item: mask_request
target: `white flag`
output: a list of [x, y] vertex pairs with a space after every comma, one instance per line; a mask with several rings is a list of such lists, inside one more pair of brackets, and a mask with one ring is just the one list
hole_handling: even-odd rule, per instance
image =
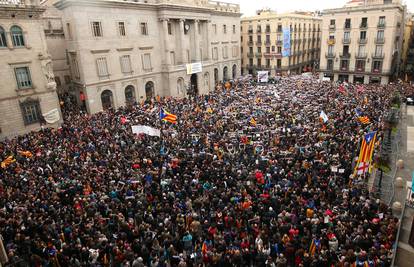
[[131, 126], [132, 130], [133, 133], [136, 134], [142, 134], [140, 133], [146, 134], [152, 136], [156, 136], [160, 137], [161, 133], [159, 129], [156, 129], [148, 126], [140, 125], [133, 125], [135, 126]]
[[320, 114], [320, 117], [323, 121], [325, 123], [329, 120], [328, 117], [323, 110], [322, 110]]
[[47, 123], [52, 124], [57, 122], [61, 119], [60, 118], [59, 110], [56, 108], [46, 113], [42, 114], [44, 118]]

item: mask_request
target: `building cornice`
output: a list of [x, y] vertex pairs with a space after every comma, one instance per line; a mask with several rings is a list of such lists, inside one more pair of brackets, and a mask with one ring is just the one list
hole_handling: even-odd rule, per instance
[[89, 0], [60, 0], [53, 5], [58, 9], [61, 10], [71, 6], [80, 6], [103, 7], [113, 8], [132, 9], [146, 10], [163, 11], [175, 11], [208, 14], [223, 15], [235, 17], [240, 17], [242, 14], [239, 12], [229, 12], [225, 11], [217, 10], [211, 7], [205, 7], [191, 6], [171, 4], [159, 3], [147, 3], [126, 1], [122, 2], [118, 1], [111, 1]]
[[371, 5], [367, 6], [347, 7], [337, 8], [333, 9], [329, 9], [323, 10], [323, 16], [330, 16], [331, 14], [340, 13], [354, 12], [371, 11], [388, 10], [393, 9], [397, 9], [402, 12], [404, 11], [404, 6], [399, 4], [387, 4], [385, 5]]
[[30, 20], [37, 19], [41, 19], [41, 15], [43, 14], [46, 9], [46, 8], [39, 6], [26, 6], [28, 7], [20, 6], [0, 5], [0, 18], [3, 19], [10, 19], [14, 18], [19, 19], [25, 19]]

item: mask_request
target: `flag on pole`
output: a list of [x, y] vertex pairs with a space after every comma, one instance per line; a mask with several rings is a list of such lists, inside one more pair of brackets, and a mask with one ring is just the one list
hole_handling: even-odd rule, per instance
[[363, 116], [363, 114], [359, 109], [355, 109], [355, 111], [358, 121], [362, 123], [363, 124], [368, 124], [370, 123], [370, 119], [366, 116]]
[[250, 123], [252, 126], [256, 126], [257, 124], [256, 120], [252, 117], [250, 121]]
[[177, 123], [177, 116], [174, 114], [172, 114], [168, 112], [163, 109], [161, 109], [160, 114], [160, 120], [169, 122], [175, 124]]
[[376, 131], [365, 134], [361, 144], [360, 152], [356, 166], [355, 170], [357, 174], [363, 174], [369, 170], [370, 163], [371, 163], [374, 150], [376, 141]]
[[322, 110], [320, 114], [320, 119], [322, 119], [324, 123], [328, 122], [329, 119], [325, 112]]

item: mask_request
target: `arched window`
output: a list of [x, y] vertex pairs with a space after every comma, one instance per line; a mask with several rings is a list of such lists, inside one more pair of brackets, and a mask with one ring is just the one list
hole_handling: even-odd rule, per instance
[[109, 109], [113, 107], [113, 95], [111, 91], [110, 90], [106, 90], [102, 92], [101, 97], [101, 101], [103, 110], [105, 110]]
[[228, 79], [228, 69], [226, 65], [223, 69], [223, 81], [227, 81]]
[[179, 78], [177, 81], [177, 95], [182, 95], [184, 91], [184, 82], [183, 78]]
[[237, 66], [235, 63], [232, 68], [232, 78], [235, 79], [236, 79], [237, 73]]
[[133, 104], [136, 100], [135, 95], [135, 90], [134, 86], [130, 85], [128, 85], [125, 89], [125, 96], [126, 104], [129, 105]]
[[0, 47], [7, 47], [6, 35], [4, 30], [0, 25]]
[[145, 84], [146, 99], [149, 100], [154, 97], [155, 93], [154, 92], [154, 83], [151, 81], [150, 81]]
[[25, 45], [23, 33], [22, 29], [18, 26], [12, 26], [11, 29], [11, 33], [13, 46], [17, 47], [21, 47]]

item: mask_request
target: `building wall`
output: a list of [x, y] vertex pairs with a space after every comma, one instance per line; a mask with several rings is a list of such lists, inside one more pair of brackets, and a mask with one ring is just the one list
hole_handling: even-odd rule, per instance
[[[21, 5], [17, 7], [2, 3], [0, 6], [0, 25], [6, 31], [7, 47], [0, 47], [0, 91], [0, 139], [21, 134], [37, 129], [41, 126], [39, 120], [33, 123], [25, 123], [23, 116], [23, 111], [20, 106], [30, 100], [39, 103], [40, 109], [38, 113], [44, 114], [54, 109], [60, 111], [52, 69], [50, 57], [47, 53], [47, 47], [42, 22], [40, 17], [44, 10], [38, 6], [29, 6]], [[15, 69], [20, 67], [27, 67], [30, 74], [31, 85], [26, 88], [22, 89], [18, 87]], [[23, 31], [24, 40], [25, 46], [19, 47], [13, 45], [10, 32], [12, 25], [18, 25]], [[59, 122], [49, 125], [54, 127], [58, 126]]]
[[[136, 102], [144, 100], [149, 96], [145, 89], [147, 83], [151, 81], [154, 85], [153, 95], [186, 97], [191, 75], [187, 75], [186, 63], [202, 63], [202, 72], [197, 74], [198, 94], [205, 94], [214, 89], [215, 84], [214, 75], [214, 67], [219, 70], [218, 81], [223, 81], [223, 68], [227, 66], [230, 80], [232, 66], [236, 65], [236, 76], [240, 76], [240, 31], [240, 15], [238, 6], [220, 3], [212, 6], [205, 1], [192, 1], [180, 2], [168, 1], [166, 5], [159, 1], [155, 4], [151, 1], [145, 4], [132, 1], [126, 1], [122, 3], [115, 1], [104, 6], [98, 5], [99, 1], [80, 2], [73, 0], [58, 1], [55, 5], [62, 13], [62, 19], [74, 88], [77, 93], [83, 92], [87, 97], [86, 105], [89, 112], [94, 113], [102, 110], [101, 94], [106, 90], [111, 90], [113, 97], [113, 107], [125, 106], [125, 87], [131, 84], [134, 88]], [[98, 75], [97, 59], [105, 57], [109, 74], [104, 77]], [[120, 60], [120, 56], [130, 56], [132, 72], [127, 74], [122, 72]], [[93, 36], [92, 22], [101, 22], [102, 36], [97, 38]], [[150, 54], [151, 68], [144, 68], [144, 58], [146, 54]], [[119, 21], [124, 23], [126, 33], [124, 37], [120, 35], [118, 25]], [[148, 35], [143, 35], [141, 31], [141, 23], [147, 23]], [[218, 57], [211, 57], [216, 47], [218, 52]], [[184, 35], [184, 24], [189, 26], [188, 32]], [[168, 33], [168, 24], [171, 24], [171, 34]], [[178, 80], [183, 81], [178, 91]], [[223, 32], [223, 25], [226, 25], [226, 33]], [[77, 75], [76, 65], [78, 65], [79, 75]], [[227, 46], [227, 58], [224, 50]], [[238, 53], [232, 54], [233, 49]]]
[[[368, 83], [374, 79], [380, 79], [380, 82], [384, 84], [388, 83], [390, 77], [396, 72], [401, 55], [401, 48], [403, 35], [402, 33], [404, 26], [404, 14], [405, 10], [403, 6], [398, 4], [380, 5], [376, 3], [372, 5], [326, 10], [324, 12], [323, 19], [320, 67], [322, 72], [321, 75], [330, 76], [335, 80], [340, 79], [340, 75], [346, 75], [349, 82], [353, 82], [356, 75], [363, 78], [364, 83]], [[348, 70], [344, 70], [340, 68], [344, 45], [348, 45], [350, 57]], [[358, 55], [359, 46], [364, 44], [359, 42], [361, 31], [366, 31], [366, 37], [365, 52], [360, 55]], [[379, 30], [384, 30], [384, 44], [376, 43], [377, 33]], [[373, 71], [373, 60], [378, 60], [382, 61], [382, 68], [377, 72]], [[356, 67], [357, 54], [359, 60], [365, 60], [365, 69], [359, 71]], [[384, 57], [374, 58], [375, 51], [377, 45], [383, 45], [382, 56]], [[350, 32], [350, 43], [348, 44], [343, 42], [345, 30]], [[378, 27], [379, 17], [385, 15], [385, 27]], [[334, 42], [333, 56], [328, 56], [328, 46]], [[367, 18], [367, 28], [361, 29], [360, 26], [362, 18]], [[327, 71], [328, 65], [328, 59], [332, 59], [334, 63], [332, 71]], [[344, 29], [346, 19], [351, 19], [351, 29]], [[330, 27], [330, 20], [335, 20], [335, 27]], [[334, 35], [334, 41], [329, 41], [330, 36]]]
[[[298, 73], [311, 70], [318, 65], [320, 40], [321, 19], [310, 14], [299, 14], [295, 13], [289, 14], [278, 14], [267, 11], [263, 11], [258, 16], [242, 18], [242, 49], [243, 69], [246, 75], [248, 73], [254, 74], [259, 70], [266, 70], [270, 71], [271, 75], [279, 74]], [[289, 28], [291, 36], [291, 48], [289, 57], [283, 57], [279, 50], [283, 50], [283, 28]], [[266, 44], [266, 35], [270, 35], [270, 43]], [[270, 32], [266, 32], [266, 25], [270, 25]], [[267, 65], [266, 59], [270, 59], [270, 69]], [[261, 25], [261, 33], [258, 33], [258, 26]], [[258, 43], [258, 36], [261, 35], [261, 43]], [[249, 36], [252, 36], [254, 42], [250, 42]], [[250, 47], [253, 47], [253, 54], [250, 53]], [[260, 59], [262, 67], [258, 66], [259, 64], [258, 59]], [[278, 67], [278, 59], [280, 62], [280, 67]], [[277, 26], [282, 25], [282, 30]], [[266, 53], [268, 48], [271, 53]], [[261, 54], [258, 51], [260, 46]], [[252, 63], [250, 59], [253, 59], [253, 65]]]

